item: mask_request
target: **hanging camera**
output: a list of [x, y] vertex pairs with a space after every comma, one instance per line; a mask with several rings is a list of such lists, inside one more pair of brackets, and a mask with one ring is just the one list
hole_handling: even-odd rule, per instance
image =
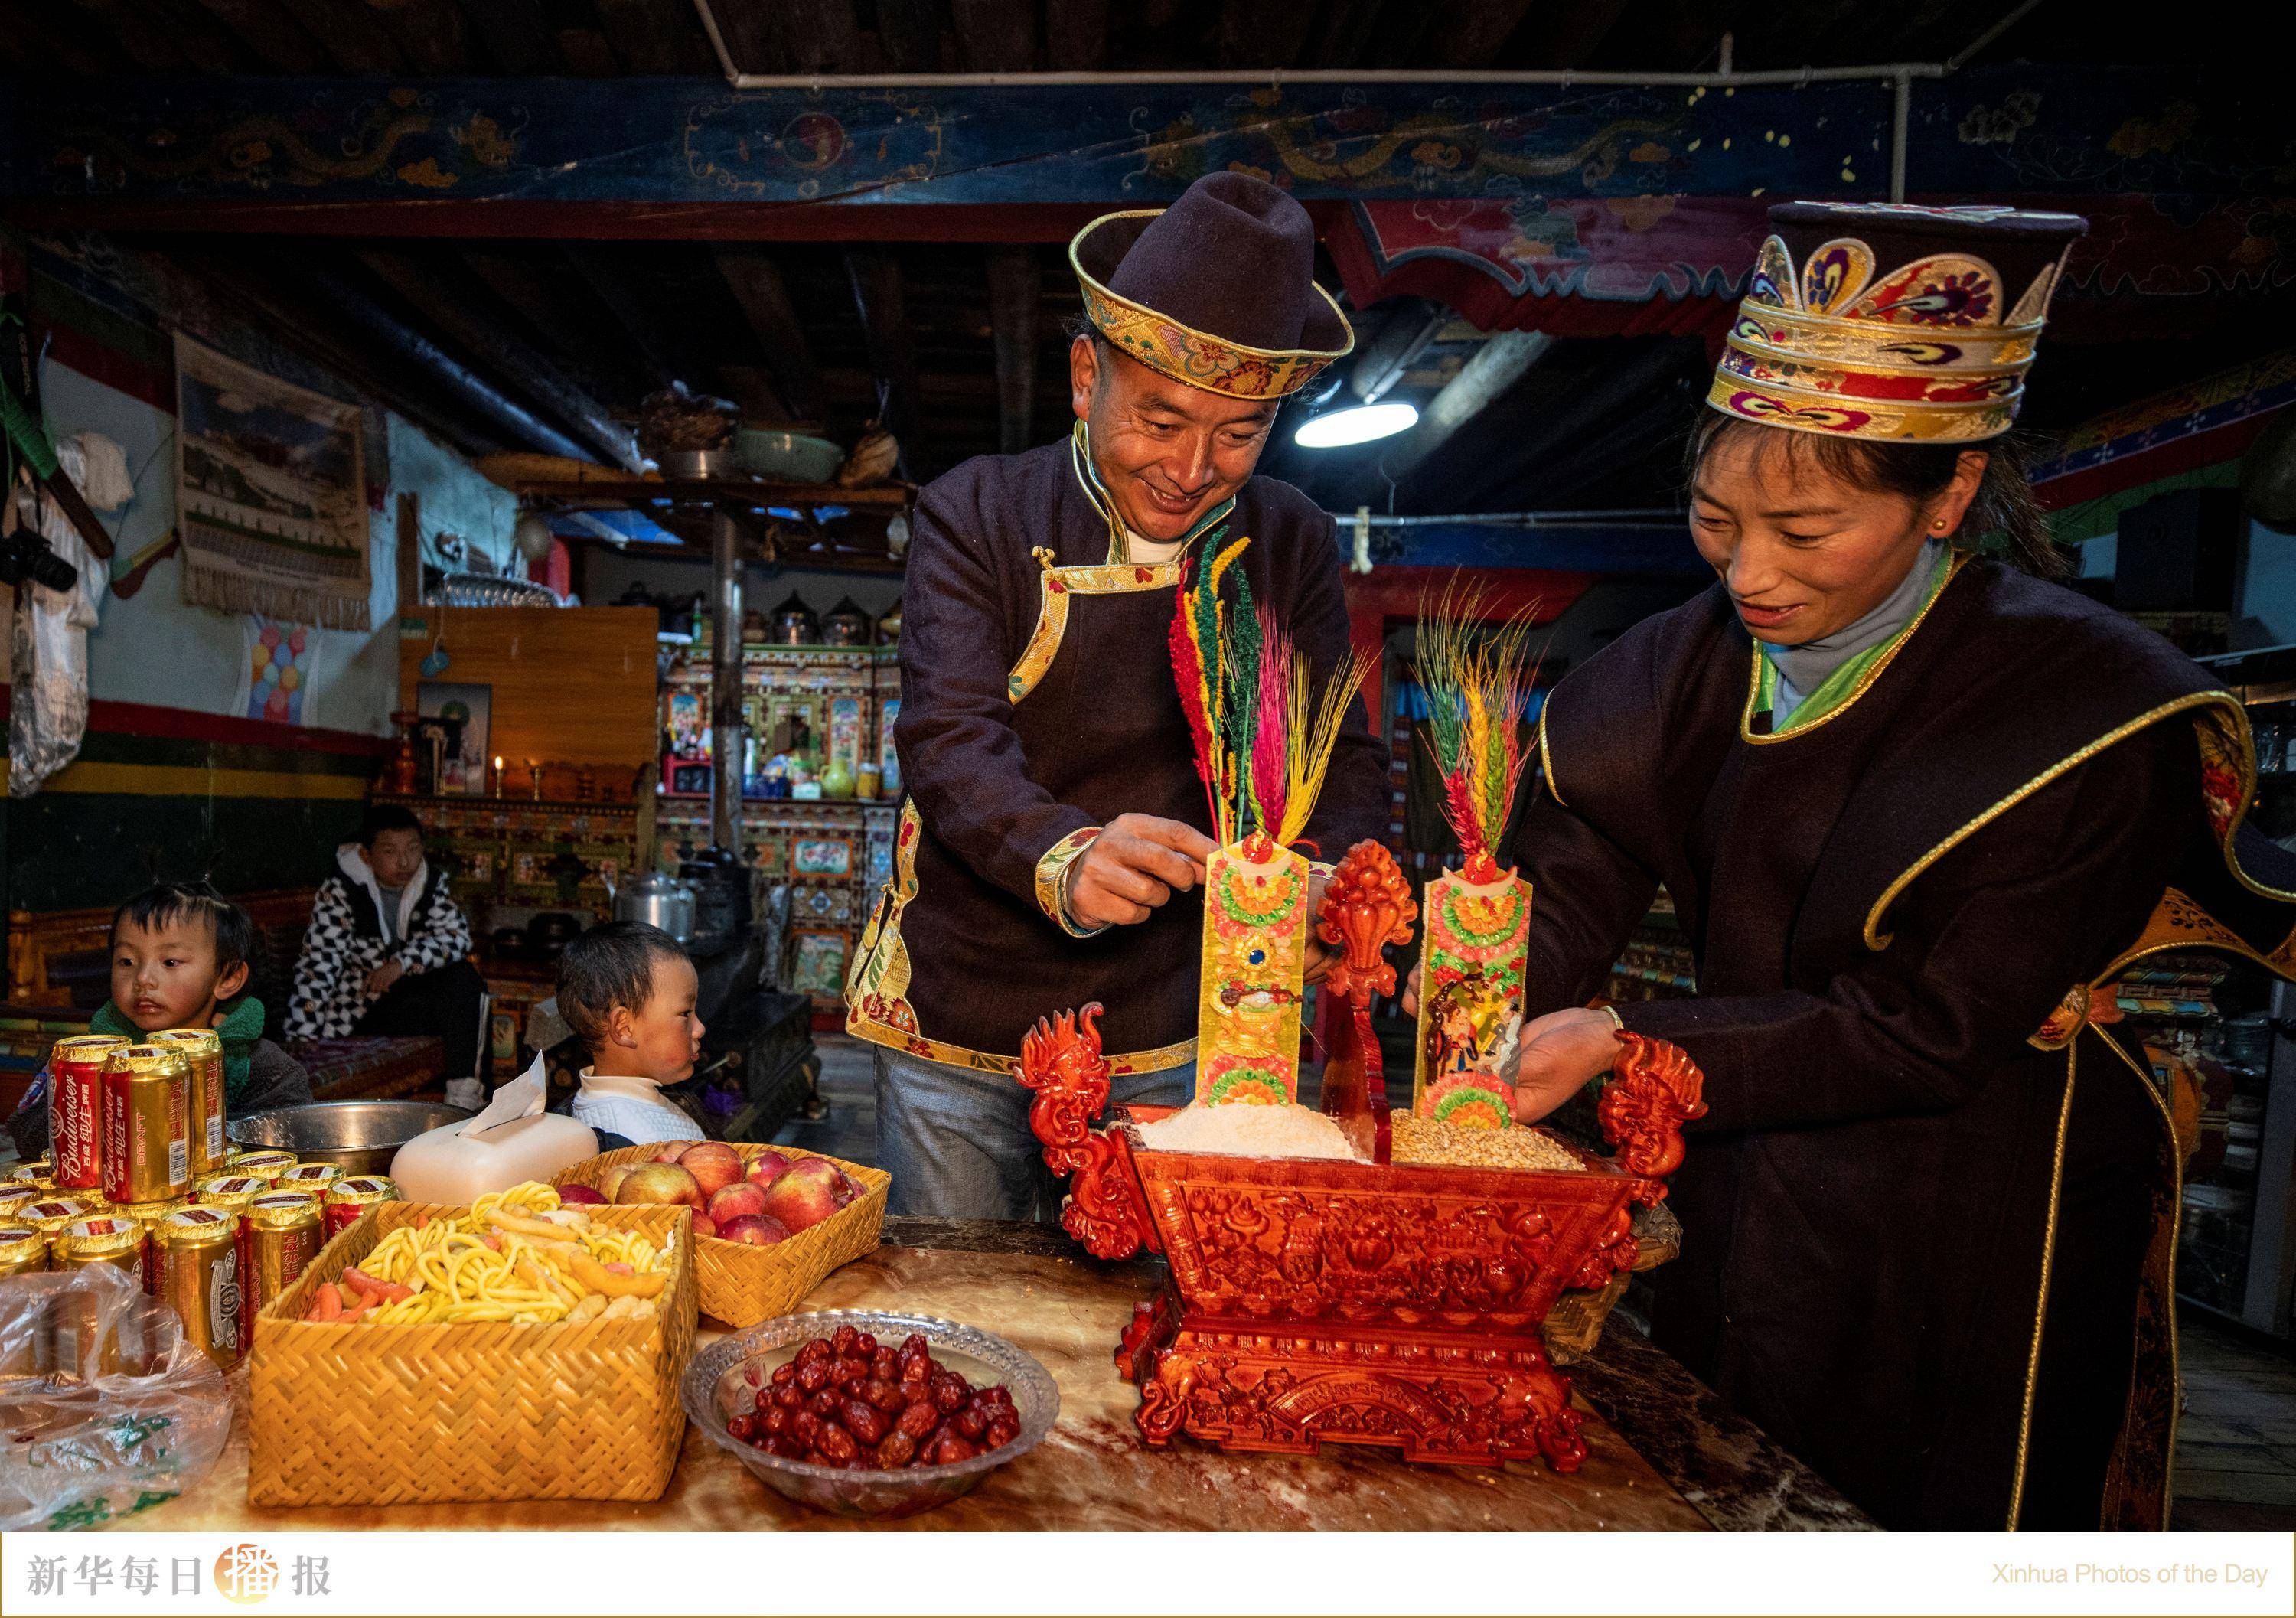
[[28, 580], [59, 592], [67, 592], [76, 587], [79, 577], [73, 564], [56, 554], [41, 538], [28, 529], [20, 529], [0, 541], [0, 581], [13, 587]]

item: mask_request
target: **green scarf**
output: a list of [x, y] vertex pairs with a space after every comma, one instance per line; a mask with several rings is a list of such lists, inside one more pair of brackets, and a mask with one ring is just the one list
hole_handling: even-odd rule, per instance
[[[226, 1064], [226, 1106], [234, 1105], [247, 1091], [252, 1054], [262, 1035], [265, 1014], [262, 1003], [253, 996], [243, 996], [230, 1008], [216, 1029], [221, 1039]], [[91, 1032], [141, 1041], [146, 1031], [131, 1021], [109, 999], [91, 1018]]]

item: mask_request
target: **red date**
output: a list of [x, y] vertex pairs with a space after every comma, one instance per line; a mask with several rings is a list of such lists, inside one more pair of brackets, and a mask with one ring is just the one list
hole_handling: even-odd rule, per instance
[[728, 1418], [728, 1436], [779, 1456], [832, 1467], [897, 1470], [914, 1466], [956, 1464], [1013, 1442], [1020, 1433], [1012, 1395], [1002, 1384], [974, 1388], [964, 1377], [932, 1357], [927, 1340], [913, 1333], [896, 1346], [848, 1325], [801, 1345], [793, 1359], [764, 1376], [750, 1373], [748, 1385], [758, 1387], [754, 1410]]

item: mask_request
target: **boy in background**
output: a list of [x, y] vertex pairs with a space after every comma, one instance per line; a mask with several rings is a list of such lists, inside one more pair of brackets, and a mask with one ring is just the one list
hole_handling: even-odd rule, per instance
[[568, 945], [561, 957], [556, 998], [557, 1013], [592, 1055], [570, 1108], [573, 1117], [599, 1134], [601, 1152], [631, 1145], [698, 1139], [703, 1132], [691, 1117], [660, 1096], [660, 1089], [692, 1076], [705, 1028], [695, 1014], [698, 976], [685, 952], [669, 934], [646, 924], [617, 920], [592, 928]]
[[[91, 1032], [139, 1040], [151, 1033], [178, 1028], [213, 1027], [220, 1036], [226, 1063], [226, 1105], [233, 1116], [312, 1100], [308, 1072], [277, 1045], [261, 1037], [265, 1009], [259, 999], [244, 995], [253, 931], [248, 914], [204, 883], [160, 882], [134, 896], [116, 910], [111, 931], [111, 998], [91, 1019]], [[45, 1068], [6, 1126], [20, 1157], [40, 1156], [48, 1145], [49, 1077]]]

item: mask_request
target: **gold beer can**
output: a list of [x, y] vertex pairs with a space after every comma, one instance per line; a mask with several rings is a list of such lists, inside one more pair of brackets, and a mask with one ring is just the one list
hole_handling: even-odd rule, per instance
[[151, 1292], [182, 1318], [185, 1337], [226, 1371], [237, 1364], [245, 1350], [242, 1322], [243, 1306], [238, 1218], [226, 1210], [192, 1203], [171, 1213], [151, 1230]]
[[0, 1277], [45, 1271], [50, 1262], [50, 1245], [46, 1234], [28, 1226], [9, 1225], [0, 1228]]
[[193, 1184], [189, 1067], [181, 1051], [155, 1044], [126, 1046], [110, 1055], [103, 1075], [102, 1122], [103, 1193], [114, 1203], [137, 1203], [187, 1195]]
[[16, 1223], [34, 1228], [51, 1239], [78, 1220], [94, 1215], [99, 1211], [88, 1202], [69, 1198], [52, 1198], [23, 1205], [13, 1217]]
[[219, 1033], [212, 1028], [188, 1028], [155, 1032], [148, 1037], [151, 1044], [176, 1050], [185, 1057], [190, 1080], [191, 1156], [193, 1180], [223, 1171], [226, 1163], [226, 1064]]
[[0, 1227], [16, 1224], [16, 1216], [22, 1208], [30, 1203], [46, 1199], [48, 1194], [27, 1186], [10, 1185], [0, 1187]]
[[55, 1188], [49, 1160], [45, 1158], [22, 1163], [11, 1170], [0, 1183], [17, 1187], [27, 1187], [44, 1194], [53, 1192]]
[[244, 1150], [229, 1166], [232, 1173], [262, 1179], [267, 1183], [275, 1181], [281, 1174], [299, 1165], [299, 1160], [291, 1153], [271, 1149]]
[[324, 1244], [322, 1210], [318, 1197], [308, 1193], [275, 1190], [255, 1197], [246, 1209], [246, 1326], [242, 1339], [251, 1344], [254, 1317], [266, 1305], [291, 1286]]
[[193, 1199], [201, 1203], [226, 1208], [234, 1212], [243, 1214], [250, 1201], [273, 1188], [270, 1182], [259, 1177], [233, 1173], [220, 1173], [201, 1180], [196, 1188]]
[[102, 1214], [75, 1221], [52, 1240], [52, 1264], [58, 1270], [109, 1263], [142, 1280], [145, 1231], [138, 1221], [115, 1214]]
[[189, 1197], [157, 1200], [143, 1203], [114, 1205], [109, 1211], [135, 1220], [145, 1229], [146, 1233], [168, 1215], [192, 1204]]
[[340, 1179], [328, 1188], [323, 1198], [325, 1238], [330, 1239], [357, 1220], [369, 1208], [388, 1202], [404, 1200], [395, 1181], [384, 1176], [361, 1176]]
[[299, 1163], [280, 1174], [275, 1183], [278, 1190], [284, 1191], [294, 1190], [321, 1196], [343, 1176], [343, 1170], [337, 1164], [313, 1162]]

